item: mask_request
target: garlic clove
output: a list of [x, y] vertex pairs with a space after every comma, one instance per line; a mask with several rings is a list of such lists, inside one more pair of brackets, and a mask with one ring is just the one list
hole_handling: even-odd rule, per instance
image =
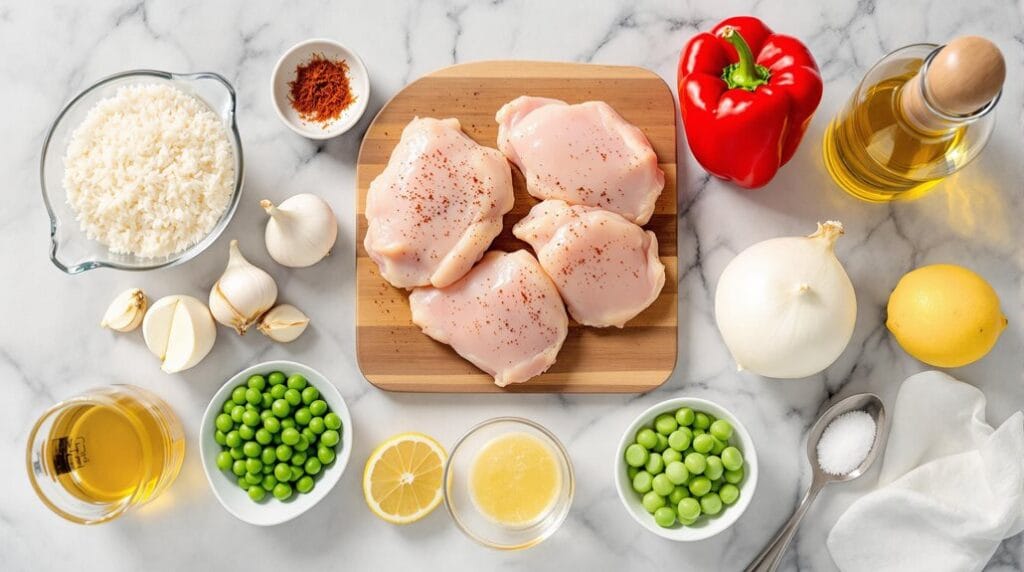
[[262, 200], [260, 204], [270, 217], [265, 232], [265, 240], [268, 252], [277, 263], [290, 267], [307, 267], [317, 263], [330, 253], [336, 241], [338, 232], [336, 216], [326, 201], [313, 194], [304, 193], [290, 197], [277, 206], [268, 200]]
[[198, 364], [212, 350], [216, 337], [216, 327], [210, 312], [202, 302], [191, 296], [175, 295], [162, 298], [154, 304], [143, 320], [143, 335], [149, 350], [161, 360], [161, 369], [169, 374], [186, 370]]
[[272, 307], [277, 297], [277, 287], [273, 278], [265, 271], [251, 264], [240, 252], [237, 240], [231, 240], [229, 250], [229, 260], [225, 271], [212, 288], [209, 298], [209, 309], [215, 319], [222, 324], [234, 328], [239, 335], [243, 335], [266, 311]]
[[141, 323], [147, 308], [148, 302], [147, 298], [141, 289], [131, 288], [118, 295], [108, 307], [101, 321], [101, 327], [107, 328], [121, 332], [129, 332], [137, 328]]
[[300, 310], [291, 304], [283, 304], [273, 308], [263, 316], [257, 327], [260, 332], [275, 341], [283, 343], [288, 343], [298, 338], [305, 330], [311, 320]]

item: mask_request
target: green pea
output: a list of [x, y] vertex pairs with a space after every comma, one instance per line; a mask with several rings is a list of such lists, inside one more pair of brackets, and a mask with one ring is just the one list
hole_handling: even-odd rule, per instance
[[674, 525], [676, 521], [676, 514], [674, 509], [665, 505], [664, 507], [658, 508], [654, 513], [654, 520], [660, 527], [668, 528]]
[[681, 427], [671, 433], [668, 437], [669, 446], [675, 451], [682, 452], [689, 448], [692, 440], [692, 433], [688, 427]]
[[[265, 474], [261, 483], [261, 487], [266, 491], [270, 492], [273, 488], [279, 482], [273, 474]], [[273, 471], [273, 467], [270, 467], [271, 471]]]
[[700, 516], [701, 512], [701, 507], [699, 502], [696, 498], [689, 497], [681, 500], [677, 506], [677, 512], [680, 517], [689, 520], [694, 520]]
[[686, 455], [684, 459], [684, 464], [686, 468], [691, 474], [698, 475], [703, 473], [706, 467], [706, 457], [700, 453], [694, 452]]
[[221, 451], [216, 458], [216, 464], [218, 468], [223, 471], [227, 470], [232, 468], [233, 460], [230, 454], [226, 451]]
[[688, 482], [690, 477], [689, 472], [684, 463], [680, 462], [672, 462], [665, 466], [665, 475], [669, 481], [676, 485], [682, 485]]
[[258, 405], [262, 403], [262, 396], [260, 390], [250, 388], [245, 391], [245, 398], [247, 403], [253, 405]]
[[222, 408], [222, 412], [230, 414], [234, 406], [236, 405], [230, 397], [223, 405]]
[[651, 474], [645, 471], [641, 470], [632, 479], [632, 486], [635, 491], [640, 494], [644, 494], [652, 490], [653, 479]]
[[295, 428], [296, 426], [294, 419], [289, 417], [290, 418], [283, 418], [280, 422], [282, 428]]
[[295, 389], [289, 389], [284, 393], [284, 398], [290, 406], [298, 406], [301, 402], [301, 395], [299, 391]]
[[668, 506], [676, 507], [681, 500], [690, 496], [687, 488], [683, 486], [675, 486], [672, 491], [667, 498]]
[[[340, 416], [332, 412], [325, 414], [324, 417], [325, 426], [329, 428], [329, 429], [338, 430], [342, 427], [342, 422]], [[326, 407], [326, 402], [323, 406]]]
[[256, 474], [262, 472], [263, 466], [262, 462], [259, 459], [252, 458], [245, 460], [246, 472]]
[[247, 491], [250, 487], [251, 485], [246, 481], [244, 476], [239, 476], [236, 482], [240, 488]]
[[338, 432], [331, 429], [326, 429], [320, 436], [320, 442], [324, 445], [331, 447], [333, 447], [338, 444], [340, 440], [340, 436]]
[[262, 474], [256, 474], [247, 472], [243, 478], [251, 485], [257, 485], [261, 483], [263, 477]]
[[320, 446], [317, 451], [317, 457], [323, 465], [328, 465], [334, 461], [336, 456], [334, 450], [324, 446]]
[[304, 476], [296, 482], [295, 488], [301, 493], [309, 493], [314, 487], [314, 481], [312, 477], [308, 476]]
[[730, 446], [725, 448], [721, 453], [721, 459], [725, 469], [734, 471], [741, 468], [743, 465], [744, 460], [742, 455], [738, 448]]
[[700, 476], [690, 480], [688, 487], [691, 494], [696, 497], [701, 497], [708, 494], [711, 490], [712, 482], [706, 477]]
[[322, 434], [326, 430], [326, 426], [322, 417], [313, 417], [310, 421], [308, 428], [315, 434], [318, 435]]
[[261, 375], [256, 374], [250, 376], [247, 380], [246, 384], [248, 388], [255, 389], [259, 391], [262, 391], [266, 385], [266, 379]]
[[299, 426], [307, 426], [312, 418], [312, 414], [307, 407], [302, 407], [295, 412], [294, 418], [296, 422]]
[[636, 443], [648, 450], [653, 449], [657, 444], [657, 436], [654, 430], [647, 428], [643, 428], [637, 432], [635, 439]]
[[247, 388], [244, 386], [239, 386], [232, 391], [231, 398], [234, 403], [238, 405], [243, 405], [247, 402], [246, 397], [246, 392]]
[[291, 411], [291, 407], [286, 399], [276, 399], [272, 404], [271, 408], [274, 415], [279, 418], [284, 418], [288, 416]]
[[693, 440], [693, 449], [699, 453], [706, 454], [710, 452], [714, 445], [714, 439], [709, 433], [696, 436]]
[[665, 506], [666, 501], [665, 498], [659, 495], [652, 490], [646, 493], [642, 498], [642, 505], [649, 513], [653, 514], [658, 509]]
[[276, 456], [279, 461], [287, 461], [292, 457], [293, 451], [291, 447], [285, 444], [283, 444], [276, 447]]
[[245, 407], [241, 405], [233, 404], [230, 414], [231, 420], [236, 423], [242, 423], [243, 415], [246, 411]]
[[711, 453], [715, 455], [720, 455], [723, 450], [727, 447], [727, 443], [718, 439], [713, 437], [714, 441], [714, 444], [712, 448]]
[[308, 457], [308, 453], [305, 451], [297, 452], [293, 454], [290, 461], [292, 465], [297, 466], [304, 466], [305, 463]]
[[661, 473], [664, 471], [664, 462], [660, 454], [655, 452], [650, 454], [647, 462], [645, 465], [646, 470], [653, 475]]
[[280, 371], [276, 371], [269, 374], [267, 378], [270, 385], [273, 386], [284, 384], [286, 380], [286, 376]]
[[[272, 474], [274, 466], [273, 464], [264, 464], [262, 471], [262, 472], [266, 477], [268, 474]], [[274, 460], [275, 462], [276, 460], [276, 456]]]
[[226, 432], [231, 430], [234, 425], [230, 415], [222, 413], [216, 417], [215, 421], [215, 425], [217, 429]]
[[696, 429], [707, 430], [710, 426], [711, 422], [711, 418], [706, 414], [702, 412], [695, 413], [695, 417], [693, 425]]
[[663, 414], [658, 416], [657, 416], [654, 423], [656, 431], [660, 434], [668, 436], [678, 428], [678, 423], [672, 414]]
[[283, 385], [276, 385], [271, 388], [269, 393], [273, 399], [282, 399], [287, 391], [287, 387]]
[[269, 404], [266, 409], [264, 409], [259, 413], [261, 421], [265, 423], [266, 420], [270, 418], [274, 418], [273, 411], [269, 408], [270, 406]]
[[652, 490], [661, 496], [666, 497], [671, 494], [675, 487], [675, 484], [664, 474], [658, 474], [653, 477], [652, 482]]
[[262, 420], [261, 421], [260, 414], [252, 411], [246, 411], [243, 415], [243, 422], [246, 426], [251, 427], [255, 427], [259, 426]]
[[281, 434], [282, 442], [287, 445], [295, 445], [300, 439], [301, 435], [299, 431], [293, 428], [288, 428], [283, 430]]
[[255, 432], [253, 428], [246, 425], [241, 425], [237, 431], [240, 438], [244, 441], [249, 441], [254, 438]]
[[[317, 399], [309, 404], [310, 411], [315, 416], [325, 416], [328, 412], [329, 408], [326, 402], [320, 399]], [[341, 424], [340, 416], [334, 415], [337, 421], [338, 427], [332, 427], [335, 429], [340, 428]]]
[[705, 434], [707, 432], [703, 429], [695, 428], [691, 430], [694, 436], [694, 437]]
[[641, 467], [645, 465], [648, 460], [649, 456], [647, 449], [638, 443], [634, 443], [627, 447], [625, 453], [625, 459], [628, 465], [634, 467]]
[[263, 425], [266, 430], [272, 434], [278, 433], [281, 429], [281, 424], [279, 420], [276, 416], [271, 416], [263, 421]]
[[693, 424], [695, 417], [694, 410], [688, 407], [679, 408], [675, 413], [675, 418], [679, 426], [689, 426]]
[[724, 468], [722, 460], [716, 456], [708, 456], [706, 459], [706, 467], [704, 473], [704, 475], [713, 481], [720, 479], [723, 475]]
[[725, 505], [731, 505], [737, 501], [739, 497], [740, 491], [736, 485], [727, 483], [727, 484], [722, 485], [718, 493], [721, 500]]
[[255, 458], [260, 456], [262, 452], [262, 447], [257, 443], [253, 441], [247, 441], [243, 446], [243, 451], [246, 457], [251, 458]]
[[273, 438], [272, 434], [264, 428], [259, 428], [255, 434], [255, 438], [258, 443], [262, 445], [267, 445], [271, 443]]
[[301, 478], [305, 473], [304, 468], [293, 465], [290, 470], [291, 470], [291, 474], [288, 481], [294, 482]]
[[660, 453], [669, 448], [668, 444], [668, 440], [666, 436], [660, 433], [656, 434], [657, 443], [655, 447], [654, 446], [654, 451]]
[[307, 386], [307, 380], [302, 375], [298, 374], [293, 374], [289, 376], [286, 383], [288, 388], [300, 391]]
[[226, 434], [220, 430], [216, 430], [214, 434], [214, 439], [217, 444], [222, 446], [226, 446]]
[[272, 447], [265, 447], [261, 453], [261, 460], [265, 466], [267, 465], [271, 465], [277, 461], [276, 450]]
[[292, 447], [297, 451], [306, 451], [310, 445], [310, 441], [304, 436], [300, 434], [300, 440]]
[[256, 404], [247, 403], [243, 406], [246, 412], [247, 411], [259, 412], [259, 409]]
[[280, 482], [273, 488], [272, 494], [276, 498], [282, 501], [286, 500], [291, 497], [293, 493], [292, 488], [288, 483]]
[[301, 434], [305, 439], [307, 443], [311, 445], [315, 443], [317, 439], [317, 435], [308, 427], [302, 429]]
[[627, 466], [627, 476], [631, 482], [637, 474], [639, 474], [640, 470], [638, 467]]
[[301, 390], [301, 397], [304, 404], [308, 405], [319, 398], [319, 392], [314, 386], [308, 386]]
[[678, 521], [681, 525], [685, 526], [689, 526], [693, 525], [696, 521], [698, 519], [686, 519], [682, 518], [677, 515]]
[[733, 426], [726, 420], [722, 419], [718, 419], [711, 424], [709, 431], [714, 437], [726, 443], [731, 437], [733, 433]]
[[261, 406], [265, 411], [270, 408], [274, 399], [272, 395], [268, 392], [263, 392], [261, 395]]
[[319, 459], [315, 458], [309, 458], [304, 465], [304, 469], [306, 474], [311, 475], [315, 475], [319, 473], [322, 468], [322, 464], [320, 463]]
[[734, 484], [739, 484], [743, 480], [744, 476], [744, 470], [741, 466], [741, 468], [733, 470], [726, 470], [724, 474], [724, 479], [727, 483]]
[[720, 488], [723, 483], [721, 479], [713, 481], [712, 480], [711, 488], [711, 492], [717, 493], [720, 489]]
[[720, 497], [717, 493], [711, 492], [700, 498], [701, 509], [703, 513], [713, 516], [721, 512], [723, 504]]
[[673, 462], [681, 462], [683, 457], [682, 458], [682, 453], [673, 449], [669, 448], [661, 453], [663, 460], [666, 466]]
[[233, 459], [240, 460], [244, 460], [245, 457], [244, 452], [241, 446], [236, 447], [230, 447], [229, 452]]
[[276, 479], [281, 482], [286, 482], [290, 478], [291, 472], [291, 467], [286, 463], [278, 463], [274, 468], [273, 474]]
[[234, 460], [230, 468], [233, 474], [237, 476], [244, 476], [246, 472], [246, 465], [244, 460]]

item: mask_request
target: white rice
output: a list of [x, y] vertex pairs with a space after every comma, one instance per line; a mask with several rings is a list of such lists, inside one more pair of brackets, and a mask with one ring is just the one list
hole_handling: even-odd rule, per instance
[[129, 253], [144, 257], [162, 257], [182, 251], [203, 239], [213, 228], [229, 204], [234, 188], [234, 161], [232, 148], [220, 119], [203, 102], [169, 85], [152, 84], [121, 87], [114, 96], [97, 102], [73, 133], [64, 158], [64, 185], [69, 203], [87, 237], [106, 245], [112, 253]]

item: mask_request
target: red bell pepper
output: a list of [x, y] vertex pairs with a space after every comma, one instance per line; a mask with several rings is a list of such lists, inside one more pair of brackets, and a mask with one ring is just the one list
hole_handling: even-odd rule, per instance
[[690, 39], [681, 53], [678, 70], [678, 91], [682, 118], [689, 145], [696, 159], [709, 173], [747, 188], [762, 187], [773, 178], [779, 168], [791, 159], [821, 99], [822, 83], [817, 65], [808, 49], [798, 40], [790, 36], [775, 34], [760, 19], [741, 15], [721, 21], [711, 32], [703, 32]]

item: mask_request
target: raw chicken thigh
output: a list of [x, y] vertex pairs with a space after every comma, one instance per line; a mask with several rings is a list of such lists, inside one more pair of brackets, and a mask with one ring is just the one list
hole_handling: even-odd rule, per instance
[[495, 117], [499, 124], [498, 147], [523, 173], [530, 194], [539, 199], [560, 199], [569, 203], [599, 207], [619, 214], [630, 221], [643, 225], [649, 221], [665, 182], [656, 154], [641, 130], [627, 123], [606, 102], [594, 101], [573, 105], [554, 99], [522, 96], [502, 106]]
[[527, 216], [513, 227], [514, 235], [530, 244], [536, 252], [541, 265], [555, 283], [573, 318], [583, 325], [601, 327], [612, 326], [621, 327], [655, 301], [665, 283], [665, 269], [659, 258], [657, 236], [614, 213], [588, 206], [571, 206], [560, 200], [548, 200], [535, 205]]
[[367, 195], [365, 213], [368, 223], [364, 246], [370, 258], [376, 262], [383, 277], [394, 286], [404, 288], [428, 285], [442, 287], [452, 284], [467, 273], [502, 229], [502, 216], [512, 208], [514, 200], [510, 165], [497, 150], [479, 145], [463, 133], [458, 119], [416, 118], [405, 127], [384, 171], [371, 182]]
[[523, 249], [512, 253], [491, 251], [461, 280], [443, 289], [428, 287], [416, 288], [410, 296], [412, 319], [428, 336], [451, 346], [456, 352], [482, 370], [493, 376], [498, 387], [526, 381], [544, 372], [553, 364], [567, 334], [568, 318], [556, 288], [532, 255]]

